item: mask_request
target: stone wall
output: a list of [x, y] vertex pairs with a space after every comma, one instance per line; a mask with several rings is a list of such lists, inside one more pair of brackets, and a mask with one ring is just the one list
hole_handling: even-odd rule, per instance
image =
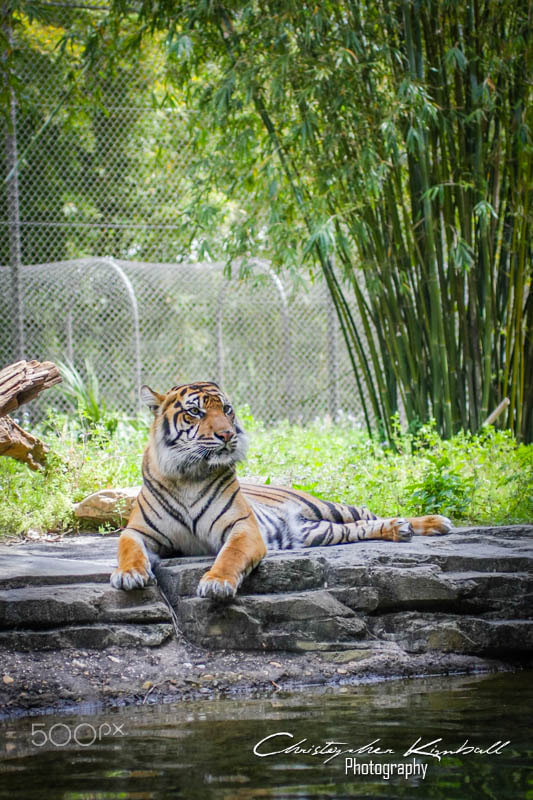
[[443, 538], [416, 537], [408, 544], [372, 542], [271, 554], [243, 584], [236, 600], [224, 606], [195, 596], [197, 582], [211, 561], [200, 559], [179, 559], [162, 562], [157, 571], [158, 582], [176, 613], [181, 632], [190, 640], [205, 647], [295, 651], [386, 648], [394, 645], [409, 653], [452, 652], [493, 657], [519, 657], [533, 651], [533, 625], [531, 618], [533, 594], [533, 526], [514, 526], [502, 528], [460, 529]]
[[59, 649], [72, 646], [103, 649], [112, 646], [157, 646], [173, 635], [172, 615], [156, 586], [130, 593], [113, 590], [109, 583], [109, 575], [116, 558], [117, 537], [84, 536], [51, 543], [31, 543], [10, 547], [0, 547], [0, 645], [22, 651]]
[[116, 591], [109, 586], [109, 575], [116, 562], [116, 537], [89, 536], [66, 538], [59, 542], [0, 547], [0, 645], [19, 650], [64, 648], [71, 646], [95, 648], [144, 646], [155, 647], [177, 635], [196, 645], [210, 649], [301, 652], [350, 651], [357, 653], [392, 651], [417, 654], [454, 653], [506, 660], [527, 659], [533, 650], [533, 626], [531, 619], [533, 587], [533, 526], [514, 526], [499, 528], [465, 528], [440, 538], [414, 537], [410, 543], [366, 542], [350, 545], [270, 554], [244, 583], [235, 601], [223, 604], [195, 597], [197, 581], [213, 560], [200, 558], [162, 560], [156, 569], [159, 586], [130, 592]]

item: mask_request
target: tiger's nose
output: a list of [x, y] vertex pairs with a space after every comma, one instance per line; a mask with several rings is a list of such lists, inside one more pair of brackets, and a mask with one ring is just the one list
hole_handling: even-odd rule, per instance
[[225, 430], [218, 431], [214, 433], [215, 437], [219, 438], [220, 439], [225, 443], [227, 443], [233, 436], [233, 431], [229, 429], [225, 429]]

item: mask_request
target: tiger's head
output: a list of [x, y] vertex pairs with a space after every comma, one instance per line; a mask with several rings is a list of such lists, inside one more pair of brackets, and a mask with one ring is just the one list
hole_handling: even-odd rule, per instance
[[217, 468], [233, 465], [245, 458], [248, 440], [237, 419], [230, 401], [217, 384], [210, 382], [200, 382], [172, 387], [165, 395], [155, 392], [147, 386], [141, 387], [141, 398], [155, 414], [151, 432], [151, 444], [161, 472], [168, 477], [188, 476], [192, 478], [202, 478]]

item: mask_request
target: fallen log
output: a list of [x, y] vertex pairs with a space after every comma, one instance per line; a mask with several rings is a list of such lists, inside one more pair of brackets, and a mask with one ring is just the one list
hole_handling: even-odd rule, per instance
[[60, 382], [61, 378], [57, 366], [51, 362], [19, 361], [0, 370], [0, 456], [5, 455], [25, 463], [30, 468], [36, 470], [44, 466], [48, 449], [46, 445], [30, 433], [24, 430], [14, 421], [7, 414], [36, 397], [41, 392]]
[[0, 456], [8, 456], [27, 464], [31, 469], [36, 470], [41, 468], [46, 463], [46, 454], [49, 448], [40, 440], [20, 427], [15, 421], [8, 417], [0, 417]]
[[30, 401], [41, 392], [60, 382], [61, 378], [57, 366], [51, 362], [40, 362], [34, 360], [30, 361], [19, 361], [0, 370], [0, 416], [4, 416], [16, 409], [21, 405]]

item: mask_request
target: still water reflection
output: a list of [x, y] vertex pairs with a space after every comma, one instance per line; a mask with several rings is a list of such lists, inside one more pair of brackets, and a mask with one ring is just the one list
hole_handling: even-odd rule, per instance
[[[528, 800], [533, 797], [532, 750], [533, 673], [524, 672], [480, 677], [464, 677], [396, 681], [320, 693], [305, 692], [244, 701], [226, 700], [128, 708], [92, 715], [36, 717], [0, 722], [0, 799], [20, 800], [92, 800], [185, 798], [189, 800], [251, 800], [257, 798], [391, 798]], [[434, 755], [406, 754], [410, 747], [432, 751]], [[435, 758], [435, 750], [458, 750], [464, 751]], [[472, 745], [490, 753], [467, 752]], [[298, 750], [278, 752], [298, 743]]]

